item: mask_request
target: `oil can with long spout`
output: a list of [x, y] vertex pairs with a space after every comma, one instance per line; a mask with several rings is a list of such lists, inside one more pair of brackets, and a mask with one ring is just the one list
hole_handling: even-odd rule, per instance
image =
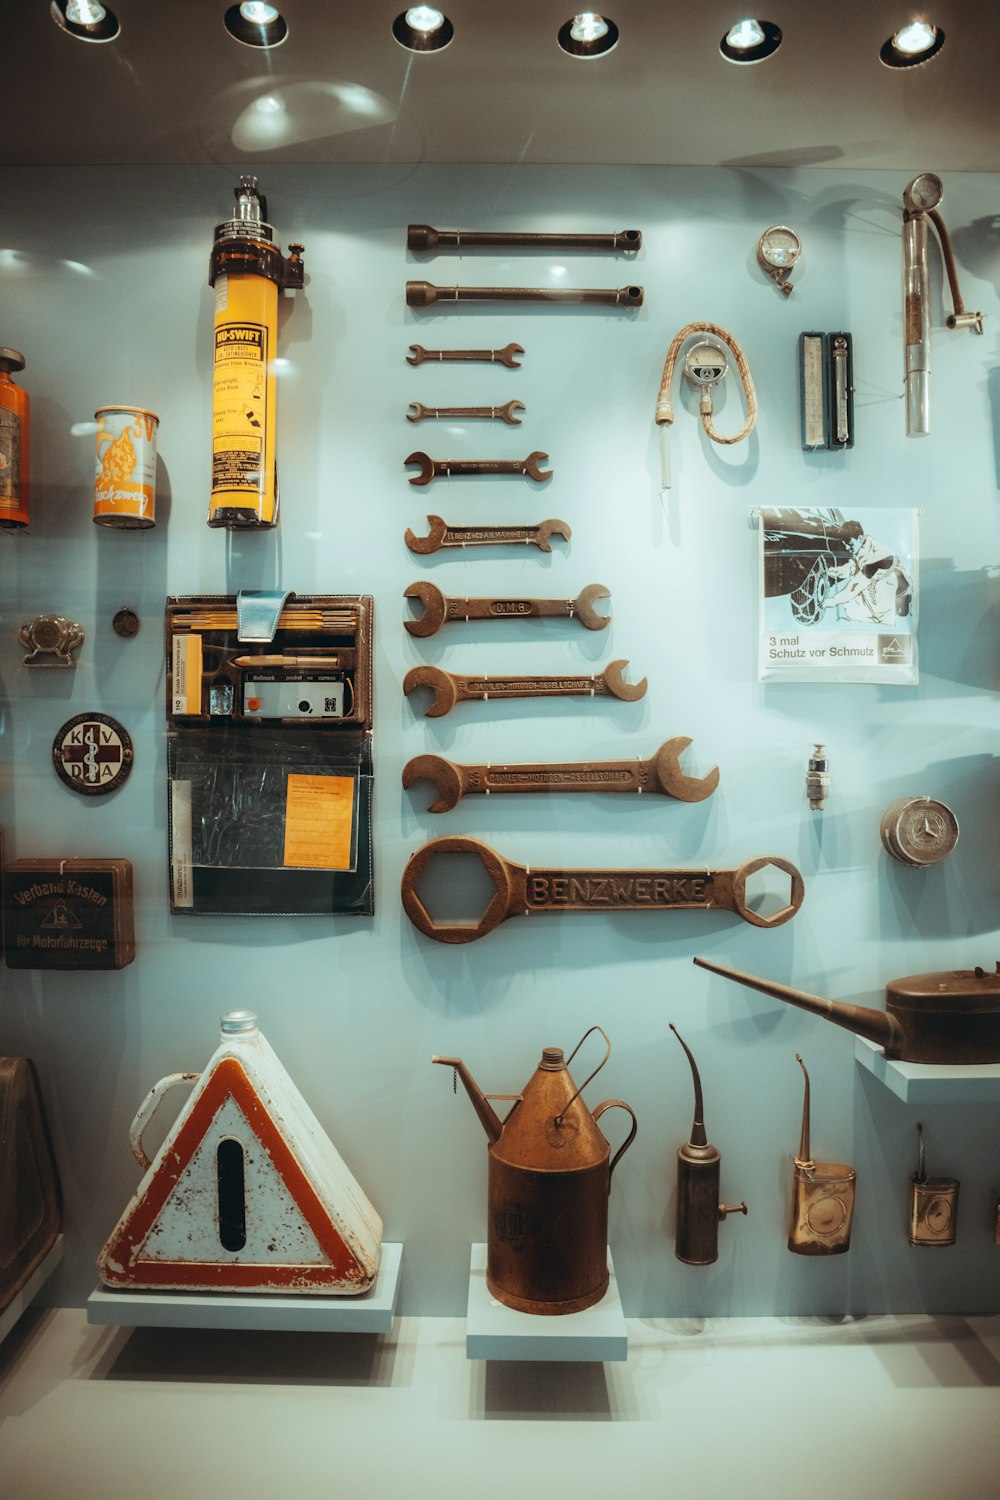
[[701, 1078], [693, 1055], [674, 1025], [668, 1024], [688, 1058], [693, 1078], [695, 1101], [690, 1140], [677, 1149], [677, 1197], [675, 1253], [679, 1260], [692, 1265], [710, 1265], [718, 1259], [718, 1226], [732, 1212], [748, 1213], [746, 1201], [729, 1207], [720, 1202], [721, 1152], [708, 1141], [705, 1128]]
[[[608, 1288], [607, 1229], [611, 1172], [634, 1138], [637, 1124], [631, 1106], [611, 1098], [590, 1111], [579, 1096], [610, 1055], [611, 1045], [601, 1027], [591, 1027], [566, 1061], [561, 1048], [545, 1047], [538, 1068], [519, 1095], [484, 1095], [461, 1058], [434, 1056], [431, 1061], [451, 1067], [463, 1083], [488, 1138], [487, 1286], [494, 1297], [508, 1306], [527, 1313], [556, 1314], [577, 1312], [601, 1300]], [[567, 1066], [591, 1032], [599, 1031], [607, 1044], [605, 1058], [578, 1089], [574, 1084]], [[611, 1107], [624, 1108], [632, 1118], [632, 1130], [614, 1157], [596, 1121]], [[490, 1103], [489, 1098], [513, 1099], [513, 1106], [502, 1122]]]
[[822, 1017], [881, 1046], [887, 1058], [920, 1063], [975, 1066], [1000, 1062], [1000, 963], [993, 973], [981, 968], [924, 973], [891, 980], [886, 986], [887, 1008], [885, 1012], [820, 997], [695, 956], [694, 964]]
[[810, 1143], [810, 1080], [801, 1053], [795, 1055], [804, 1076], [804, 1098], [799, 1153], [793, 1159], [792, 1194], [787, 1245], [793, 1253], [810, 1256], [835, 1255], [849, 1250], [855, 1198], [856, 1172], [851, 1166], [838, 1163], [818, 1162], [812, 1157]]

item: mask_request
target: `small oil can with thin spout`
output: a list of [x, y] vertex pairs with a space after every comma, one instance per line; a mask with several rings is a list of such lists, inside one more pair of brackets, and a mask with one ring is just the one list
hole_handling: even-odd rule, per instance
[[787, 1248], [793, 1253], [810, 1256], [842, 1254], [849, 1250], [855, 1199], [856, 1172], [851, 1166], [837, 1163], [818, 1162], [811, 1156], [810, 1137], [810, 1079], [801, 1055], [795, 1053], [805, 1079], [801, 1137], [798, 1155], [793, 1158], [792, 1197]]

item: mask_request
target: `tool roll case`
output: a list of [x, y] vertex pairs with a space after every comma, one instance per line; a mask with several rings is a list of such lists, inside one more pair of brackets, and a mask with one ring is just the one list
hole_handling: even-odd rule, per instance
[[238, 595], [169, 597], [166, 608], [166, 642], [171, 910], [180, 913], [270, 915], [372, 914], [372, 683], [373, 597], [244, 592]]
[[0, 1312], [8, 1306], [55, 1243], [60, 1228], [61, 1206], [59, 1183], [43, 1112], [36, 1071], [29, 1059], [0, 1056]]

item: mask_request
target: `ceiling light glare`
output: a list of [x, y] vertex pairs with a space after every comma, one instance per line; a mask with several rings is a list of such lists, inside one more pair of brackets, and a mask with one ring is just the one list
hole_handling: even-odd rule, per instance
[[224, 15], [224, 25], [231, 36], [243, 45], [259, 48], [272, 48], [284, 42], [288, 34], [287, 24], [277, 7], [257, 0], [245, 0], [241, 4], [229, 6]]
[[120, 23], [112, 11], [95, 0], [52, 0], [50, 7], [50, 16], [62, 30], [82, 41], [102, 43], [111, 41], [120, 34]]
[[883, 44], [879, 54], [881, 62], [888, 67], [903, 68], [921, 65], [937, 55], [944, 43], [945, 37], [942, 29], [924, 20], [913, 20], [904, 26]]
[[572, 57], [591, 58], [604, 55], [615, 47], [619, 38], [618, 28], [611, 19], [595, 12], [584, 12], [576, 14], [560, 28], [557, 39], [560, 47]]
[[396, 17], [391, 28], [394, 39], [407, 50], [415, 52], [431, 52], [441, 50], [452, 41], [454, 34], [453, 24], [438, 8], [425, 5], [412, 6]]
[[720, 51], [727, 60], [742, 65], [754, 64], [768, 58], [776, 52], [782, 41], [782, 31], [771, 22], [757, 18], [743, 17], [734, 24], [720, 42]]

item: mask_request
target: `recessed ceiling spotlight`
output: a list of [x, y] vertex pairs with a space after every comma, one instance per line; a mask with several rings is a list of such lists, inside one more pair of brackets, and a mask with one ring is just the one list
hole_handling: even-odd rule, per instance
[[426, 5], [417, 5], [409, 8], [394, 19], [392, 33], [396, 41], [405, 49], [416, 52], [430, 52], [443, 49], [452, 41], [454, 34], [453, 24], [439, 9]]
[[782, 36], [780, 28], [768, 21], [750, 17], [744, 17], [737, 21], [720, 41], [720, 51], [727, 60], [743, 65], [756, 63], [773, 55], [781, 44]]
[[923, 64], [936, 55], [943, 47], [945, 36], [942, 29], [924, 20], [914, 20], [904, 26], [883, 44], [879, 55], [882, 63], [891, 68], [904, 68]]
[[245, 0], [241, 4], [230, 6], [224, 14], [224, 24], [231, 37], [245, 45], [260, 48], [272, 48], [284, 42], [288, 34], [287, 24], [276, 6], [257, 0]]
[[51, 0], [50, 13], [54, 21], [65, 31], [80, 40], [97, 43], [110, 42], [120, 33], [120, 23], [112, 11], [95, 0]]
[[583, 12], [575, 15], [561, 27], [558, 33], [558, 42], [561, 48], [571, 56], [583, 58], [591, 58], [604, 55], [615, 47], [619, 39], [619, 30], [612, 20], [596, 12]]

